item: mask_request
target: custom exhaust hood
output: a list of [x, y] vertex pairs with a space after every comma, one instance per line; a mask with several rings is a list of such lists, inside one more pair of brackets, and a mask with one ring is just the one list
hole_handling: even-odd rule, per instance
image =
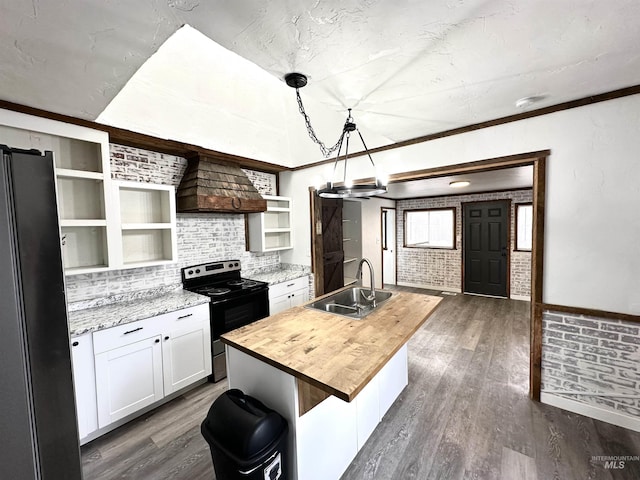
[[204, 155], [198, 155], [188, 159], [188, 165], [177, 191], [177, 211], [182, 213], [191, 212], [249, 213], [266, 211], [266, 202], [239, 166], [228, 164], [223, 164]]

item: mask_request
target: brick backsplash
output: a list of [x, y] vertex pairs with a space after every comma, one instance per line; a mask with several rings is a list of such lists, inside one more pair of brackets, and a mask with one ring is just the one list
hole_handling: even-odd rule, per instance
[[[542, 391], [559, 395], [573, 400], [635, 417], [640, 417], [640, 324], [610, 319], [546, 311], [543, 315], [542, 360]], [[589, 395], [571, 394], [561, 393], [568, 392], [584, 392]], [[616, 397], [611, 394], [622, 394], [626, 397]], [[606, 395], [591, 395], [595, 393], [601, 393]]]
[[[243, 271], [276, 268], [280, 265], [280, 257], [278, 252], [262, 254], [245, 251], [245, 230], [244, 215], [234, 214], [191, 214], [177, 214], [178, 262], [167, 265], [112, 271], [66, 277], [67, 298], [70, 303], [134, 291], [181, 284], [180, 269], [186, 266], [203, 262], [240, 258]], [[111, 171], [113, 179], [178, 186], [187, 164], [184, 158], [135, 148], [110, 144]], [[276, 195], [276, 175], [267, 173], [243, 170], [261, 194]]]
[[[398, 201], [396, 206], [397, 212], [397, 282], [461, 291], [462, 239], [462, 203], [481, 201], [511, 199], [511, 253], [510, 280], [511, 296], [530, 298], [530, 272], [531, 252], [515, 251], [515, 206], [520, 203], [531, 203], [533, 192], [529, 189], [516, 191], [411, 199]], [[404, 248], [404, 210], [432, 208], [456, 207], [456, 250], [412, 248]]]

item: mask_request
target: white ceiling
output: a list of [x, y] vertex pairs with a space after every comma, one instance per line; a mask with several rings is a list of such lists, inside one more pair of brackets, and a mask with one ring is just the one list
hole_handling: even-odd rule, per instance
[[[283, 75], [294, 70], [308, 74], [310, 84], [302, 90], [303, 97], [344, 118], [347, 108], [353, 108], [355, 121], [375, 136], [369, 148], [521, 112], [513, 103], [522, 96], [543, 95], [545, 100], [529, 108], [541, 107], [633, 85], [640, 84], [640, 2], [636, 0], [437, 0], [332, 0], [301, 2], [297, 0], [247, 0], [232, 2], [220, 0], [87, 0], [43, 1], [3, 0], [0, 4], [0, 99], [92, 120], [96, 120], [140, 68], [176, 30], [186, 24], [253, 64], [261, 73], [233, 80], [258, 90], [272, 78], [268, 92], [293, 103], [293, 91], [282, 82]], [[208, 136], [171, 124], [170, 138], [207, 146]], [[244, 113], [256, 132], [275, 127], [266, 107], [263, 112]], [[215, 65], [203, 60], [200, 74], [214, 90], [219, 72], [231, 66]], [[144, 129], [130, 119], [130, 113], [110, 116], [109, 122], [126, 128]], [[144, 88], [151, 92], [168, 90], [167, 78], [146, 79]], [[301, 117], [289, 117], [282, 128], [304, 133]], [[201, 101], [212, 102], [200, 114], [215, 116], [218, 103], [204, 95]], [[260, 155], [271, 148], [266, 137], [265, 146], [248, 152]], [[317, 161], [319, 157], [295, 160], [302, 164]], [[247, 102], [236, 105], [240, 117]], [[233, 136], [222, 146], [233, 149]], [[340, 124], [333, 138], [322, 138], [331, 144], [339, 133]], [[161, 114], [172, 116], [169, 106]]]
[[[462, 194], [529, 188], [533, 186], [533, 166], [528, 166], [517, 167], [469, 174], [446, 176], [428, 179], [394, 183], [388, 184], [388, 192], [380, 197], [398, 200], [410, 198], [435, 197]], [[470, 181], [470, 186], [459, 188], [453, 188], [448, 185], [455, 181]]]

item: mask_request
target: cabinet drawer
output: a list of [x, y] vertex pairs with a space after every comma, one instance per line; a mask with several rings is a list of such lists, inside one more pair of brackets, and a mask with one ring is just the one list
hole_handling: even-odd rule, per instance
[[127, 345], [158, 335], [162, 334], [162, 325], [157, 322], [155, 318], [149, 318], [98, 331], [93, 333], [94, 351], [94, 355]]
[[272, 299], [279, 296], [298, 290], [306, 288], [308, 289], [308, 276], [304, 276], [290, 281], [274, 284], [269, 286], [269, 298]]
[[155, 321], [161, 325], [164, 330], [170, 330], [186, 328], [192, 325], [200, 325], [204, 322], [209, 323], [209, 304], [207, 303], [163, 314], [155, 317]]

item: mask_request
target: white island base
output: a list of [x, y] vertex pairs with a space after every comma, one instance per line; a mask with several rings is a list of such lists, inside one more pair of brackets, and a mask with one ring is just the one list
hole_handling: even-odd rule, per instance
[[288, 449], [289, 453], [289, 480], [338, 480], [350, 464], [390, 407], [408, 383], [407, 348], [405, 343], [350, 403], [333, 396], [329, 396], [307, 412], [301, 415], [298, 378], [228, 345], [226, 349], [229, 388], [237, 388], [263, 402], [286, 418], [289, 425]]

